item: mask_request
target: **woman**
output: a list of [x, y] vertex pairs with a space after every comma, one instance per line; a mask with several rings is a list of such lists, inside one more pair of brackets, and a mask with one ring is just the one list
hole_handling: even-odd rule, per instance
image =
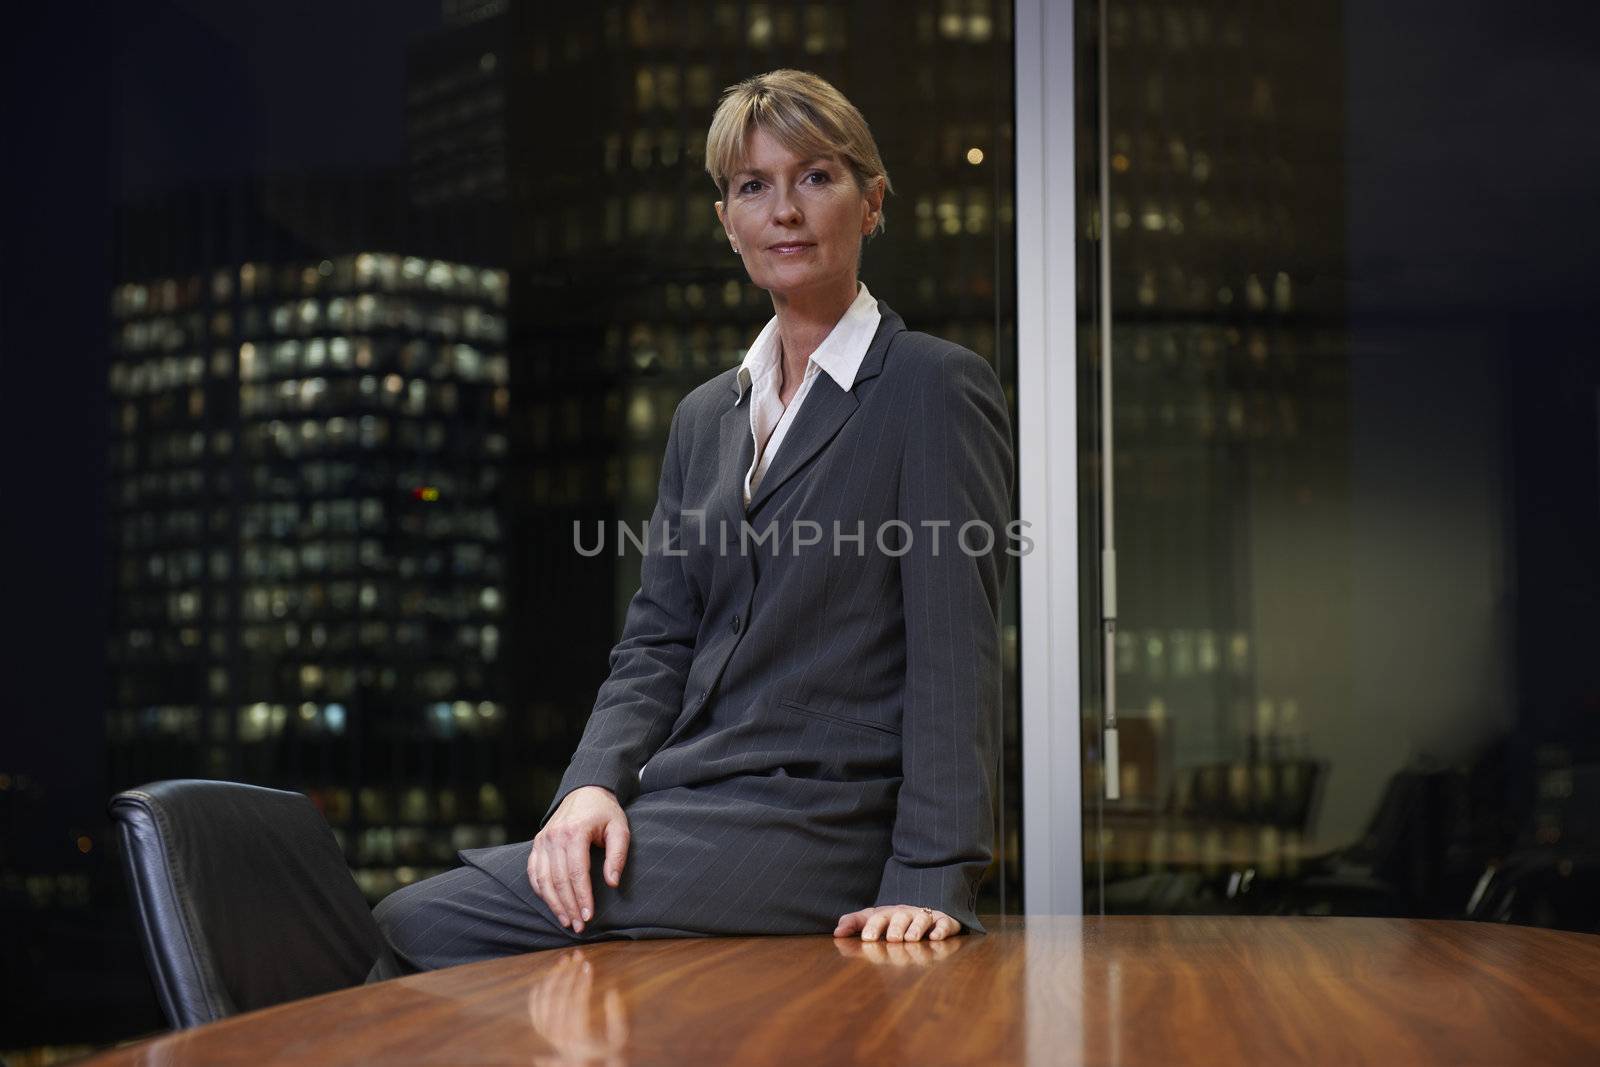
[[856, 278], [864, 239], [882, 229], [888, 178], [865, 120], [835, 88], [810, 73], [779, 69], [726, 90], [707, 135], [706, 166], [721, 195], [714, 209], [753, 283], [771, 292], [775, 313], [740, 365], [699, 386], [678, 405], [671, 426], [640, 582], [585, 732], [536, 837], [530, 842], [461, 852], [466, 866], [401, 890], [381, 903], [376, 915], [399, 956], [420, 969], [592, 940], [728, 934], [820, 933], [897, 941], [983, 930], [974, 912], [977, 882], [991, 860], [992, 780], [1001, 693], [998, 621], [1013, 462], [1005, 398], [990, 364], [962, 347], [912, 330]]

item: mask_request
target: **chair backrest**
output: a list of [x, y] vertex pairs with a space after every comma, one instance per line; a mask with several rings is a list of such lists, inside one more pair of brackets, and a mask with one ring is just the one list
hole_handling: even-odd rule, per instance
[[162, 1007], [174, 1028], [197, 1026], [235, 1013], [361, 984], [387, 946], [324, 818], [303, 794], [220, 781], [172, 779], [116, 794], [108, 808], [119, 829], [123, 860], [146, 958]]

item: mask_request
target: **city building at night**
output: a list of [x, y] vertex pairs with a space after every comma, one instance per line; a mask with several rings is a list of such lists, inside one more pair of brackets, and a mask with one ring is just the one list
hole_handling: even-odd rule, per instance
[[119, 280], [112, 295], [110, 499], [112, 530], [112, 704], [107, 715], [112, 788], [170, 777], [218, 777], [306, 791], [326, 814], [363, 888], [376, 899], [394, 886], [451, 863], [457, 848], [501, 842], [506, 833], [500, 750], [505, 729], [506, 537], [499, 511], [508, 442], [507, 275], [500, 269], [415, 255], [393, 242], [360, 243], [347, 216], [325, 233], [318, 223], [374, 203], [367, 183], [306, 180], [276, 187], [193, 192], [124, 211], [119, 230]]

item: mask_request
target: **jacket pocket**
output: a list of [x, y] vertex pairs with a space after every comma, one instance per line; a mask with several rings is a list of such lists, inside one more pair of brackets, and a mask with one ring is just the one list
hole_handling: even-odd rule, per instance
[[792, 700], [784, 699], [778, 702], [781, 707], [805, 716], [832, 722], [847, 726], [871, 731], [896, 737], [900, 737], [900, 730], [881, 723], [844, 716], [818, 710]]

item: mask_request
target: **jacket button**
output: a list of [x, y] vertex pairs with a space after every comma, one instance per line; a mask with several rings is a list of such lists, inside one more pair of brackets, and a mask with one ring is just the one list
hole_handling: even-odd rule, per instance
[[739, 616], [735, 615], [732, 620], [732, 629], [734, 633], [738, 633], [741, 628], [741, 620]]

